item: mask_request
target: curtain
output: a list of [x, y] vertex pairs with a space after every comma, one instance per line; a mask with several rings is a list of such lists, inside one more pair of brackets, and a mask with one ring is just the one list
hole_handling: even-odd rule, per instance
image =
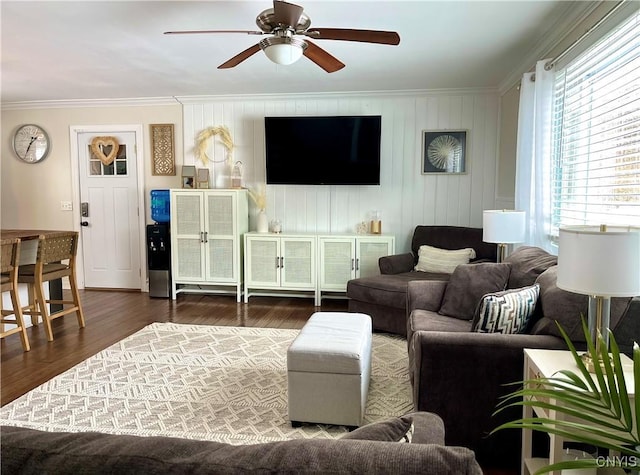
[[521, 82], [517, 139], [516, 163], [515, 208], [527, 212], [526, 235], [524, 244], [539, 247], [551, 252], [557, 252], [550, 240], [551, 212], [551, 154], [552, 144], [551, 133], [555, 69], [546, 70], [545, 65], [551, 60], [547, 59], [537, 62], [535, 73], [525, 73]]

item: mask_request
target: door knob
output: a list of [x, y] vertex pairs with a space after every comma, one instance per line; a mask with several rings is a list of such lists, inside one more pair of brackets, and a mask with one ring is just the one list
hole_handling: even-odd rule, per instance
[[85, 227], [89, 226], [89, 223], [86, 221], [82, 221], [80, 224]]

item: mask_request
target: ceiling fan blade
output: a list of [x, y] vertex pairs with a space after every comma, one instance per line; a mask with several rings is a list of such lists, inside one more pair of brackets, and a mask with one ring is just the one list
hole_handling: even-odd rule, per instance
[[398, 45], [400, 41], [399, 33], [388, 31], [352, 29], [328, 28], [311, 28], [303, 34], [315, 39], [325, 39], [336, 40], [353, 41], [394, 45]]
[[245, 50], [238, 54], [219, 66], [218, 65], [218, 69], [226, 69], [231, 68], [236, 66], [256, 53], [260, 51], [260, 46], [257, 44]]
[[294, 4], [279, 0], [273, 0], [274, 10], [274, 15], [273, 20], [275, 23], [279, 23], [293, 27], [297, 25], [300, 18], [303, 12], [303, 7]]
[[330, 73], [337, 71], [345, 67], [343, 63], [323, 49], [308, 41], [306, 41], [307, 47], [304, 52], [304, 56], [311, 60], [327, 72]]
[[253, 35], [263, 35], [264, 33], [260, 31], [242, 30], [183, 30], [181, 31], [167, 31], [163, 33], [166, 35], [189, 34], [204, 34], [227, 33], [239, 33]]

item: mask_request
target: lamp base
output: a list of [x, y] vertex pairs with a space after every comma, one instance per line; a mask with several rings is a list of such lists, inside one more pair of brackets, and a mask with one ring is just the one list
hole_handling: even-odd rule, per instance
[[595, 360], [595, 362], [589, 353], [584, 353], [581, 355], [581, 359], [583, 363], [587, 369], [590, 373], [595, 373], [595, 369], [596, 365], [599, 366], [604, 372], [604, 368], [602, 366], [602, 362], [599, 360]]
[[589, 372], [594, 373], [596, 364], [602, 369], [602, 362], [599, 358], [602, 350], [608, 351], [609, 341], [610, 307], [610, 298], [606, 297], [589, 295], [588, 323], [591, 340], [595, 346], [597, 360], [593, 360], [588, 352], [582, 355], [581, 359]]
[[507, 252], [507, 244], [501, 243], [498, 244], [497, 255], [497, 263], [501, 263], [505, 260]]

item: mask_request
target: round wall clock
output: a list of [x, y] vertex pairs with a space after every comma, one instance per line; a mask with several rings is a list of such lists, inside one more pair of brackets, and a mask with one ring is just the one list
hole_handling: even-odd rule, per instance
[[46, 158], [50, 150], [50, 140], [48, 135], [42, 127], [32, 124], [27, 124], [19, 127], [13, 136], [13, 148], [14, 152], [18, 158], [28, 163], [36, 163]]

